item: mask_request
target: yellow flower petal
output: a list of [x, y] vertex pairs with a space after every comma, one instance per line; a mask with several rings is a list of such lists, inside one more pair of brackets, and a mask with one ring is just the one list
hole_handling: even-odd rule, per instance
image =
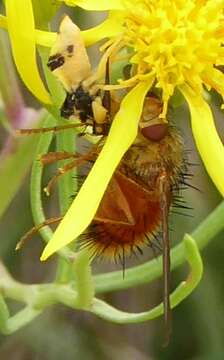
[[86, 10], [94, 10], [98, 11], [113, 10], [119, 10], [124, 9], [124, 5], [122, 0], [76, 0], [64, 0], [65, 3], [70, 6], [78, 6]]
[[18, 71], [23, 81], [31, 92], [41, 101], [45, 103], [50, 103], [50, 98], [48, 93], [44, 86], [39, 73], [36, 61], [35, 31], [35, 27], [33, 14], [32, 1], [30, 0], [6, 0], [5, 4], [6, 10], [8, 29], [9, 35], [10, 37], [13, 55]]
[[35, 33], [35, 38], [36, 44], [38, 44], [42, 46], [49, 47], [51, 48], [55, 42], [57, 37], [57, 33], [56, 32], [52, 32], [37, 30], [36, 28]]
[[[36, 44], [47, 47], [52, 47], [56, 40], [57, 34], [56, 32], [51, 32], [39, 30], [35, 29], [35, 40]], [[0, 16], [0, 28], [8, 29], [7, 19], [5, 16], [1, 15]]]
[[[123, 17], [119, 13], [115, 11], [111, 11], [107, 19], [95, 27], [82, 31], [81, 34], [86, 46], [90, 46], [98, 41], [107, 37], [113, 37], [118, 35], [123, 31], [122, 25], [122, 21]], [[36, 44], [47, 47], [52, 47], [56, 41], [57, 36], [57, 32], [44, 31], [35, 29], [35, 40]], [[4, 15], [0, 15], [0, 28], [8, 29], [7, 19]]]
[[89, 46], [97, 42], [102, 39], [109, 37], [113, 37], [119, 35], [123, 30], [122, 24], [123, 22], [123, 17], [120, 12], [116, 11], [111, 11], [109, 14], [108, 18], [97, 26], [87, 30], [81, 32], [86, 46]]
[[188, 103], [190, 108], [191, 116], [192, 129], [196, 144], [199, 152], [209, 175], [213, 181], [220, 193], [224, 196], [224, 147], [217, 133], [214, 122], [212, 113], [210, 108], [208, 104], [204, 101], [202, 97], [197, 96], [187, 85], [182, 85], [180, 89]]
[[213, 68], [203, 74], [202, 77], [204, 83], [208, 86], [213, 88], [214, 89], [224, 98], [224, 75], [220, 70]]
[[1, 15], [0, 16], [0, 27], [6, 29], [7, 29], [7, 21], [5, 16]]
[[147, 92], [152, 84], [153, 80], [151, 81], [139, 83], [136, 87], [129, 92], [122, 102], [120, 109], [114, 119], [106, 142], [98, 158], [81, 188], [77, 196], [60, 224], [56, 230], [51, 240], [47, 245], [41, 257], [42, 261], [47, 259], [51, 255], [58, 250], [75, 239], [85, 230], [92, 220], [97, 210], [103, 195], [112, 176], [122, 157], [134, 140], [137, 134], [138, 122], [141, 115], [144, 99]]

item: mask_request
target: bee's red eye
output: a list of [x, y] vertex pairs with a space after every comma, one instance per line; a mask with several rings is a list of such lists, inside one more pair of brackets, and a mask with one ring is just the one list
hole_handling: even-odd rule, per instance
[[152, 141], [158, 142], [159, 141], [163, 139], [167, 134], [168, 129], [168, 125], [164, 123], [159, 123], [161, 124], [156, 124], [144, 127], [140, 129], [141, 132], [144, 137]]

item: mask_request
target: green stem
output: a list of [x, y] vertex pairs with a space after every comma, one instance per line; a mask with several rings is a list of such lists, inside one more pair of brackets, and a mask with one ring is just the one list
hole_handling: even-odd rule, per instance
[[[31, 207], [34, 221], [35, 225], [37, 225], [45, 221], [45, 216], [42, 204], [42, 181], [43, 167], [39, 159], [41, 155], [47, 153], [53, 136], [53, 132], [48, 132], [50, 133], [45, 133], [41, 135], [37, 148], [35, 159], [36, 159], [33, 164], [31, 176], [30, 194], [31, 198]], [[52, 236], [53, 232], [48, 225], [40, 230], [40, 234], [45, 242], [48, 242]], [[65, 248], [59, 251], [61, 256], [68, 260], [73, 258], [74, 253], [67, 248]], [[55, 120], [51, 115], [47, 115], [42, 126], [46, 127], [55, 125]]]
[[[144, 264], [126, 270], [125, 278], [123, 279], [123, 271], [117, 271], [105, 274], [96, 275], [94, 279], [96, 288], [96, 293], [104, 293], [109, 291], [113, 291], [121, 289], [126, 289], [138, 285], [148, 283], [161, 276], [162, 274], [162, 257], [150, 261]], [[192, 234], [192, 236], [195, 240], [199, 249], [203, 248], [218, 234], [224, 229], [224, 201], [197, 227], [197, 228]], [[182, 243], [174, 247], [171, 252], [171, 268], [172, 270], [178, 267], [185, 261], [184, 254], [184, 244]]]
[[[76, 190], [74, 178], [74, 171], [70, 170], [58, 179], [58, 185], [59, 199], [60, 209], [60, 213], [63, 214], [67, 211], [71, 203], [72, 199], [72, 195]], [[57, 143], [57, 151], [61, 151], [74, 152], [75, 143], [74, 145], [75, 139], [73, 131], [62, 131], [56, 135]], [[58, 260], [58, 265], [56, 273], [56, 281], [58, 282], [65, 283], [72, 279], [73, 273], [72, 268], [72, 264], [70, 264], [62, 258], [60, 256]], [[65, 161], [58, 161], [58, 167], [63, 167], [67, 162]]]
[[94, 295], [94, 284], [91, 272], [91, 268], [90, 263], [89, 254], [87, 251], [83, 250], [78, 253], [76, 258], [74, 262], [75, 278], [76, 282], [75, 285], [78, 295], [76, 306], [79, 308], [84, 309], [89, 309], [93, 299]]
[[7, 305], [4, 300], [3, 296], [0, 293], [0, 329], [2, 333], [6, 333], [5, 332], [7, 328], [7, 322], [9, 318], [10, 315], [9, 312]]
[[[118, 310], [99, 299], [93, 298], [93, 286], [91, 278], [91, 273], [89, 263], [88, 253], [83, 251], [79, 253], [75, 263], [74, 263], [77, 277], [76, 281], [76, 291], [68, 286], [63, 286], [54, 284], [29, 286], [33, 288], [33, 297], [28, 300], [32, 308], [28, 307], [7, 321], [7, 326], [11, 323], [10, 329], [16, 329], [26, 324], [31, 319], [39, 314], [46, 307], [55, 303], [60, 302], [74, 309], [88, 309], [93, 313], [109, 321], [120, 323], [128, 323], [141, 322], [153, 319], [163, 314], [163, 304], [160, 304], [151, 310], [137, 314], [125, 312]], [[191, 236], [186, 235], [183, 242], [185, 254], [184, 255], [191, 268], [191, 272], [187, 280], [181, 283], [171, 295], [171, 308], [175, 307], [192, 292], [197, 285], [201, 278], [203, 268], [199, 252], [195, 242]], [[22, 319], [23, 311], [26, 316], [25, 319]], [[20, 285], [15, 283], [15, 288]]]
[[27, 288], [27, 285], [18, 282], [13, 279], [6, 269], [2, 262], [0, 262], [0, 291], [2, 295], [4, 298], [8, 298], [16, 300], [20, 302], [22, 302], [27, 303], [31, 301], [31, 297], [32, 297], [35, 291], [35, 285], [29, 285]]
[[41, 311], [39, 310], [37, 310], [29, 306], [26, 307], [20, 311], [15, 315], [8, 319], [8, 320], [5, 327], [2, 332], [3, 334], [8, 335], [13, 333], [22, 327], [28, 324], [29, 323], [41, 313]]
[[[203, 269], [202, 261], [196, 243], [192, 237], [186, 234], [183, 241], [184, 253], [185, 258], [188, 262], [191, 268], [191, 272], [189, 275], [187, 280], [182, 282], [170, 296], [171, 304], [171, 308], [175, 307], [187, 297], [195, 288], [201, 279], [202, 275]], [[98, 299], [94, 299], [93, 305], [91, 311], [92, 312], [106, 320], [113, 322], [122, 324], [127, 323], [136, 323], [151, 320], [163, 314], [164, 310], [163, 302], [151, 310], [145, 312], [139, 313], [130, 313], [121, 311], [109, 305], [103, 301]]]

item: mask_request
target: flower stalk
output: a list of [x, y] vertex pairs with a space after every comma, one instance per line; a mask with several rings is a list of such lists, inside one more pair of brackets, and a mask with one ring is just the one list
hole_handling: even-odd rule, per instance
[[[1, 292], [5, 297], [29, 304], [20, 312], [8, 320], [7, 325], [7, 333], [11, 333], [17, 330], [33, 319], [47, 307], [56, 303], [61, 303], [76, 310], [80, 306], [74, 282], [66, 285], [58, 284], [47, 284], [23, 285], [12, 278], [1, 264], [0, 271], [1, 275], [0, 288]], [[224, 203], [222, 202], [198, 227], [190, 236], [187, 235], [184, 240], [171, 251], [172, 269], [176, 268], [185, 262], [185, 257], [189, 261], [193, 273], [193, 277], [180, 285], [172, 296], [172, 304], [175, 306], [194, 289], [201, 277], [202, 271], [202, 263], [197, 249], [202, 249], [218, 234], [224, 229]], [[123, 289], [149, 282], [161, 276], [162, 271], [161, 264], [161, 257], [158, 261], [154, 260], [133, 269], [127, 269], [125, 279], [123, 279], [122, 271], [95, 276], [94, 281], [96, 285], [96, 293], [101, 293]], [[95, 298], [94, 299], [90, 311], [103, 318], [116, 323], [140, 322], [152, 317], [158, 316], [162, 313], [162, 309], [160, 305], [149, 312], [143, 313], [139, 315], [135, 314], [124, 313]]]

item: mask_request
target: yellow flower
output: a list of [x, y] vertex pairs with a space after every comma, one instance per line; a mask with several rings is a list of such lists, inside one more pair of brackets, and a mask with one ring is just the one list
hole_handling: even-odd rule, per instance
[[[188, 103], [190, 108], [193, 134], [200, 154], [211, 178], [222, 195], [224, 195], [224, 148], [216, 131], [211, 110], [203, 97], [203, 86], [209, 89], [213, 88], [224, 97], [224, 76], [217, 66], [224, 65], [223, 49], [224, 33], [224, 1], [218, 0], [115, 0], [111, 1], [101, 0], [66, 0], [66, 4], [80, 6], [87, 10], [110, 10], [108, 18], [100, 25], [83, 33], [90, 40], [89, 44], [104, 38], [109, 38], [100, 66], [106, 62], [107, 56], [116, 56], [122, 49], [127, 49], [135, 71], [129, 80], [121, 80], [118, 86], [123, 87], [131, 86], [132, 88], [123, 100], [119, 111], [115, 118], [105, 146], [75, 200], [57, 229], [52, 239], [46, 247], [42, 256], [43, 260], [59, 249], [73, 240], [88, 226], [95, 214], [100, 201], [111, 177], [122, 156], [135, 138], [145, 96], [153, 83], [161, 90], [164, 104], [161, 116], [166, 122], [167, 105], [176, 88], [180, 90]], [[6, 0], [6, 5], [16, 1]]]
[[22, 79], [31, 92], [35, 94], [42, 103], [50, 103], [50, 96], [45, 88], [40, 76], [36, 61], [36, 56], [35, 31], [33, 9], [31, 0], [23, 0], [22, 2], [18, 0], [6, 0], [5, 2], [6, 18], [2, 16], [0, 18], [0, 26], [4, 28], [8, 28], [8, 31], [11, 43], [13, 55], [18, 71]]

